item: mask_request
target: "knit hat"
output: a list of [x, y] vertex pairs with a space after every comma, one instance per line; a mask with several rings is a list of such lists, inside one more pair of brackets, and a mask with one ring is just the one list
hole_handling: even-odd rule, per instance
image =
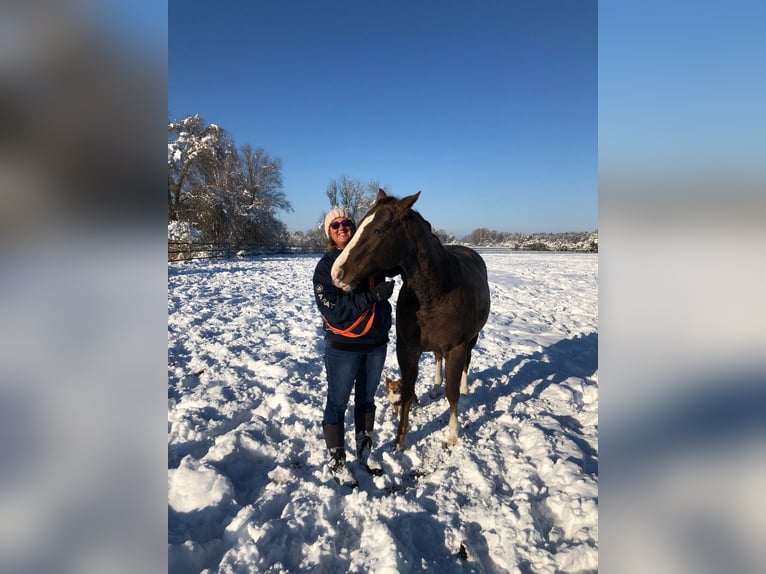
[[337, 218], [342, 217], [350, 219], [348, 212], [342, 208], [335, 207], [329, 211], [325, 217], [324, 222], [324, 230], [325, 234], [329, 239], [329, 226], [332, 221]]

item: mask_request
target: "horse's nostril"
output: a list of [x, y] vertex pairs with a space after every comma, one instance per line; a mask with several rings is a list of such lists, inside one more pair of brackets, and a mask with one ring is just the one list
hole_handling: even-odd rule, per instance
[[342, 268], [338, 268], [336, 271], [336, 277], [338, 280], [342, 280], [344, 275], [344, 272]]

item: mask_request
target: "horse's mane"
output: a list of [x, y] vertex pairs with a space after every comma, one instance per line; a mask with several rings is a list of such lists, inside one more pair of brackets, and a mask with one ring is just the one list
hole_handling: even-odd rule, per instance
[[441, 241], [438, 237], [433, 231], [432, 226], [429, 221], [422, 217], [422, 215], [417, 211], [413, 209], [410, 209], [410, 213], [414, 216], [415, 220], [423, 227], [424, 231], [424, 238], [429, 234], [433, 240], [441, 246]]

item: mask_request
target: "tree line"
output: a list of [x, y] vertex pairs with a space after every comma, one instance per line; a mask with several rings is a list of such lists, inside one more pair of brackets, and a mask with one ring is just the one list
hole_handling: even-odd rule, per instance
[[[232, 136], [216, 124], [207, 124], [200, 114], [168, 122], [168, 241], [213, 245], [223, 254], [222, 245], [239, 246], [272, 251], [297, 250], [311, 252], [324, 252], [327, 242], [322, 225], [326, 211], [319, 214], [316, 225], [311, 230], [289, 233], [285, 225], [277, 216], [278, 211], [292, 212], [292, 207], [283, 190], [282, 162], [259, 147], [255, 148], [249, 144], [237, 146]], [[442, 243], [462, 242], [478, 246], [499, 246], [519, 249], [598, 251], [598, 233], [518, 234], [478, 228], [460, 240], [441, 228], [433, 231]], [[327, 184], [328, 209], [337, 206], [345, 208], [357, 223], [373, 204], [379, 188], [391, 194], [389, 187], [373, 180], [366, 183], [343, 175]]]
[[502, 232], [485, 228], [478, 228], [463, 238], [462, 242], [477, 246], [494, 247], [502, 247], [519, 250], [554, 251], [577, 251], [598, 252], [598, 231], [587, 232], [539, 233], [528, 234], [524, 233]]
[[[221, 245], [239, 246], [272, 251], [299, 249], [306, 251], [324, 251], [327, 242], [322, 225], [326, 211], [319, 215], [315, 227], [304, 232], [289, 233], [283, 222], [278, 219], [277, 212], [293, 210], [283, 190], [281, 159], [270, 156], [263, 148], [254, 148], [248, 144], [237, 147], [231, 135], [218, 125], [206, 123], [200, 114], [168, 122], [168, 236], [170, 242], [205, 244], [220, 253], [227, 252]], [[345, 175], [330, 181], [326, 190], [329, 208], [340, 206], [347, 210], [354, 221], [358, 221], [371, 207], [379, 189], [389, 189], [374, 180], [365, 184]]]

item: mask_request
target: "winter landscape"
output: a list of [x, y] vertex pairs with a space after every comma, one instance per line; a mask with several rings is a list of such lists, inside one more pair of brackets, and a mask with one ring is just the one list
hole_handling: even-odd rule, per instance
[[[473, 354], [468, 395], [460, 399], [460, 433], [458, 446], [445, 448], [448, 403], [445, 397], [429, 397], [434, 371], [434, 357], [424, 354], [416, 390], [420, 405], [412, 411], [407, 450], [398, 453], [392, 449], [397, 420], [380, 385], [377, 402], [375, 459], [386, 472], [375, 478], [355, 468], [351, 439], [347, 443], [350, 465], [361, 483], [354, 491], [337, 486], [324, 467], [326, 453], [320, 430], [325, 388], [320, 317], [312, 297], [311, 278], [319, 255], [271, 256], [168, 264], [168, 561], [170, 573], [205, 572], [437, 572], [584, 573], [598, 570], [598, 256], [594, 254], [518, 252], [483, 253], [488, 268], [493, 309]], [[392, 330], [384, 375], [399, 377]]]

